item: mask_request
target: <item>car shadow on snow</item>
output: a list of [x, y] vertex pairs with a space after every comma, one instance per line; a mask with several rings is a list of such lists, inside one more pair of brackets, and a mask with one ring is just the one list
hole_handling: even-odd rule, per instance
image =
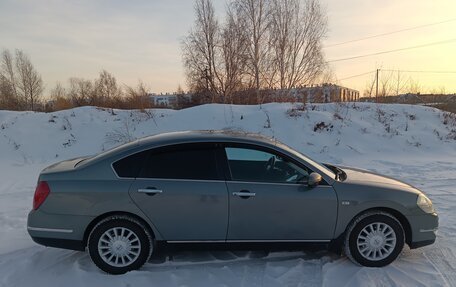
[[326, 247], [319, 244], [285, 243], [268, 244], [260, 243], [233, 243], [229, 244], [217, 243], [173, 244], [160, 243], [157, 247], [148, 263], [149, 266], [157, 267], [161, 265], [181, 266], [190, 265], [219, 264], [223, 264], [231, 262], [243, 262], [263, 260], [264, 261], [273, 261], [299, 258], [303, 260], [321, 260], [323, 257], [327, 261], [338, 258], [338, 255], [328, 251]]
[[81, 252], [41, 247], [31, 247], [0, 255], [0, 286], [46, 286], [50, 283], [58, 284], [65, 282], [72, 282], [69, 286], [126, 286], [119, 283], [128, 282], [135, 286], [148, 286], [152, 281], [160, 286], [213, 286], [217, 285], [230, 286], [304, 286], [376, 286], [376, 282], [386, 286], [427, 286], [432, 285], [441, 286], [448, 282], [428, 259], [429, 253], [439, 246], [416, 250], [404, 249], [403, 254], [392, 264], [383, 268], [370, 268], [360, 267], [352, 263], [345, 257], [330, 252], [319, 246], [288, 244], [265, 245], [261, 244], [176, 244], [170, 245], [166, 244], [158, 247], [151, 259], [138, 271], [134, 271], [118, 276], [107, 275], [95, 266], [87, 253]]

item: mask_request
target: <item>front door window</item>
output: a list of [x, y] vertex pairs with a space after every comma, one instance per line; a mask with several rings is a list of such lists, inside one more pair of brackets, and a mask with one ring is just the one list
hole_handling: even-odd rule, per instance
[[259, 182], [288, 183], [302, 183], [307, 181], [309, 172], [306, 168], [301, 167], [290, 161], [278, 155], [264, 151], [250, 148], [226, 147], [225, 149], [231, 174], [232, 180], [236, 181]]

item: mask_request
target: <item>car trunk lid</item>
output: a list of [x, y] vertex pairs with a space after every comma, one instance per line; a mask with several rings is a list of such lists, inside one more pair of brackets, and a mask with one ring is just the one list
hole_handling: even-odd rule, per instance
[[67, 160], [62, 161], [51, 165], [45, 168], [41, 173], [42, 174], [46, 174], [64, 172], [73, 170], [76, 168], [77, 164], [86, 159], [90, 157], [77, 157], [79, 158], [75, 158]]

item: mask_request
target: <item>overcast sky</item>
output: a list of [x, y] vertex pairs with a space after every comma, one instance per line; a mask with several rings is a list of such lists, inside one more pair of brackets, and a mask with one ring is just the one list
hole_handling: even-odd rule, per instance
[[[153, 92], [170, 92], [176, 90], [179, 84], [185, 87], [185, 80], [181, 58], [180, 44], [193, 22], [193, 1], [188, 0], [74, 1], [43, 0], [39, 1], [0, 0], [0, 49], [21, 49], [27, 53], [43, 77], [49, 91], [58, 81], [65, 85], [69, 77], [95, 78], [102, 68], [114, 74], [121, 83], [133, 85], [141, 78]], [[329, 45], [363, 37], [456, 18], [456, 0], [321, 0], [329, 18], [329, 32], [323, 44]], [[410, 70], [441, 71], [456, 71], [456, 42], [448, 44], [332, 63], [335, 74], [340, 79], [375, 70], [376, 68]], [[331, 60], [448, 40], [456, 38], [456, 20], [447, 23], [339, 46], [325, 48], [326, 59]], [[447, 92], [456, 92], [456, 74], [403, 74], [412, 77], [423, 86], [430, 88], [445, 87]], [[341, 84], [363, 91], [372, 76], [372, 74], [341, 81]], [[214, 0], [218, 15], [224, 15], [225, 0]]]

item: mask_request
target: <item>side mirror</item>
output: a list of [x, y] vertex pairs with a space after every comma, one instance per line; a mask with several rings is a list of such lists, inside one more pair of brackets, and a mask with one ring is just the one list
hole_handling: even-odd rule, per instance
[[314, 187], [318, 185], [321, 181], [322, 179], [321, 175], [315, 172], [313, 172], [309, 175], [308, 180], [308, 182], [307, 183], [309, 187]]

